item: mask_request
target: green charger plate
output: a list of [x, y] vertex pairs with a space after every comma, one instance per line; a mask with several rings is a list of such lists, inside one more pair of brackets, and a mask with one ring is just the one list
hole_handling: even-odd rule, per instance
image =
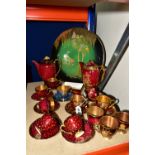
[[53, 45], [51, 58], [54, 59], [58, 59], [59, 61], [59, 65], [60, 71], [58, 75], [58, 78], [64, 81], [77, 82], [82, 82], [81, 77], [82, 77], [79, 62], [83, 62], [86, 63], [90, 60], [92, 60], [97, 64], [99, 65], [104, 64], [105, 66], [106, 57], [106, 53], [104, 45], [102, 41], [99, 37], [99, 36], [83, 28], [73, 28], [66, 30], [59, 35], [56, 39]]

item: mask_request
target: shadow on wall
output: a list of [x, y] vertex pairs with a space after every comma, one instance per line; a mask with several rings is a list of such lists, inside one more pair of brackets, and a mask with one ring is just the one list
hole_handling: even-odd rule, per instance
[[129, 5], [127, 2], [126, 4], [122, 3], [112, 3], [106, 2], [104, 3], [98, 3], [97, 6], [97, 11], [100, 12], [115, 12], [120, 11], [118, 12], [123, 11], [129, 11]]

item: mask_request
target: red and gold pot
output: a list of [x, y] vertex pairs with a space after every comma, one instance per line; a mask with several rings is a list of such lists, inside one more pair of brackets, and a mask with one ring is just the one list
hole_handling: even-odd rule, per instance
[[101, 80], [103, 80], [105, 72], [105, 68], [102, 64], [102, 66], [99, 66], [92, 61], [90, 61], [86, 64], [82, 63], [84, 62], [79, 62], [80, 64], [82, 75], [82, 79], [85, 86], [86, 87], [96, 87], [100, 81]]

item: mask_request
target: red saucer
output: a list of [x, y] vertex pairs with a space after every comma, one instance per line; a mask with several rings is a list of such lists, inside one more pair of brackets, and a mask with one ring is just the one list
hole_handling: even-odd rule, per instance
[[40, 95], [37, 93], [33, 93], [31, 97], [34, 101], [35, 100], [40, 101], [46, 98], [53, 96], [53, 93], [51, 92], [45, 95]]

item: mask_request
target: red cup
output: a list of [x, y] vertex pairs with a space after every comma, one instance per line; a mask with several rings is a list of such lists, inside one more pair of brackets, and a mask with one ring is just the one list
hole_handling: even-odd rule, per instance
[[40, 96], [46, 96], [48, 93], [48, 87], [45, 85], [40, 85], [35, 88], [36, 93]]
[[101, 108], [97, 106], [89, 106], [87, 109], [88, 122], [92, 124], [95, 130], [99, 131], [100, 129], [99, 120], [104, 114], [104, 110]]
[[47, 112], [49, 109], [49, 104], [47, 100], [45, 99], [44, 99], [40, 101], [39, 104], [39, 109], [43, 112]]
[[45, 81], [45, 83], [48, 87], [53, 89], [58, 87], [60, 83], [60, 80], [56, 79], [58, 78], [53, 77], [48, 79]]
[[73, 132], [73, 133], [78, 131], [81, 130], [82, 130], [83, 126], [83, 122], [82, 118], [78, 115], [74, 114], [75, 115], [72, 115], [66, 118], [65, 122], [64, 120], [64, 125], [67, 131], [72, 132]]

